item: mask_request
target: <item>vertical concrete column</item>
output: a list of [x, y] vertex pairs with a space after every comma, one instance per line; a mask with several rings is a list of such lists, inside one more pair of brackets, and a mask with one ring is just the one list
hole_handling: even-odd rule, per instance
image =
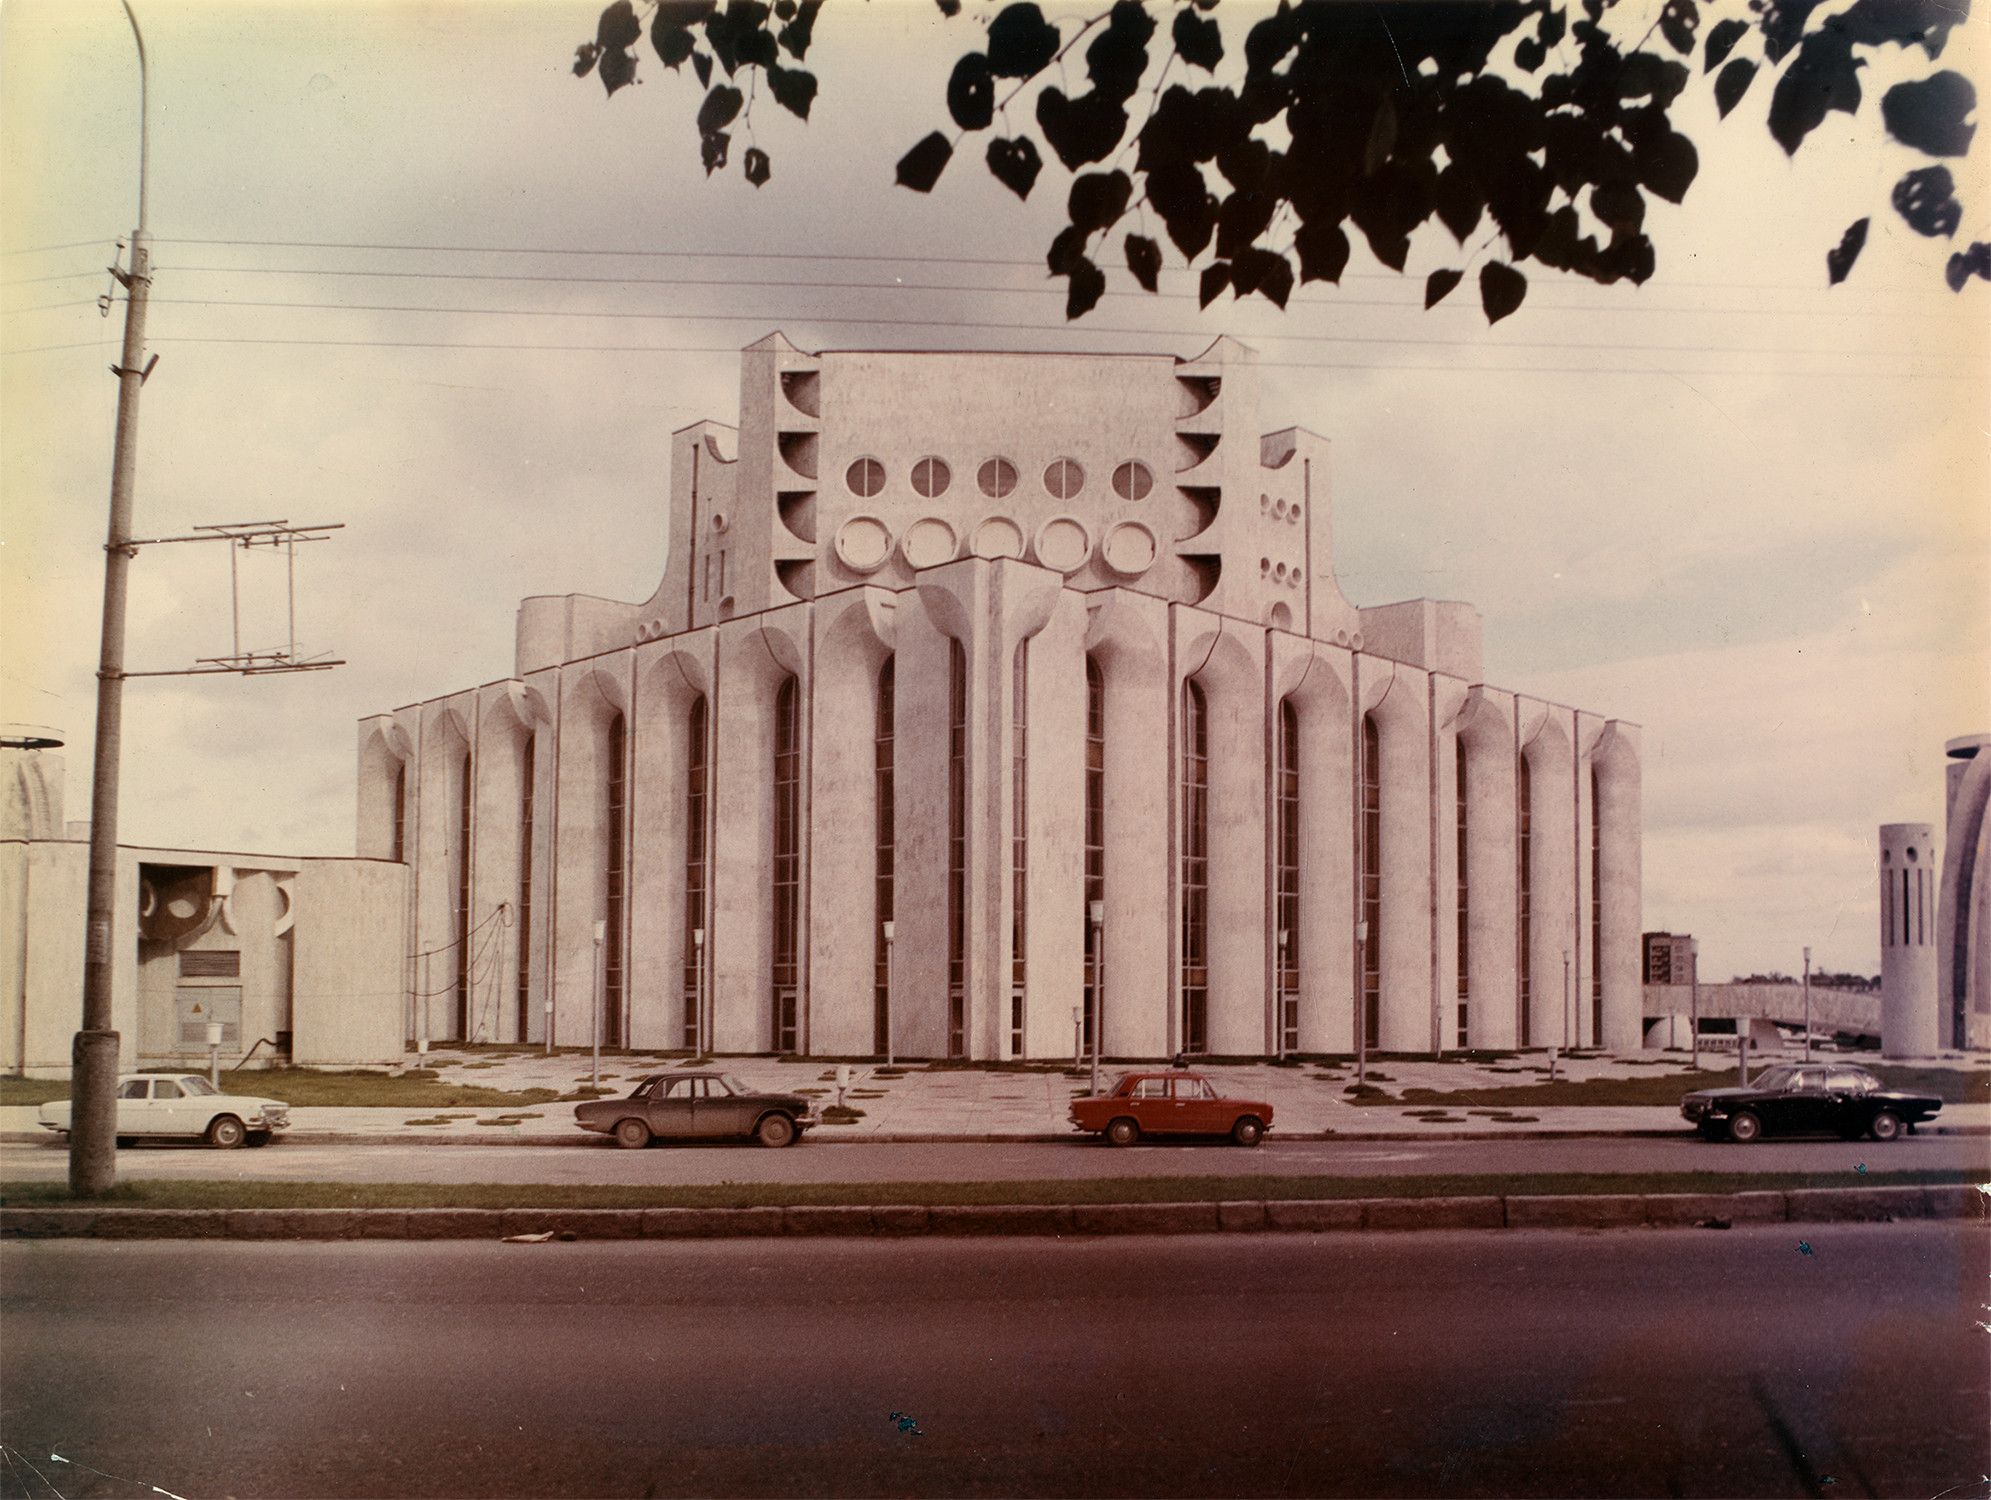
[[1942, 874], [1938, 904], [1938, 1035], [1945, 1047], [1967, 1048], [1991, 1045], [1991, 870], [1991, 740], [1991, 735], [1964, 735], [1946, 742], [1945, 809]]
[[1642, 778], [1639, 727], [1615, 720], [1609, 722], [1597, 747], [1595, 759], [1602, 840], [1603, 911], [1603, 1033], [1599, 1044], [1615, 1052], [1637, 1051], [1643, 1046], [1644, 1018], [1642, 983]]
[[524, 744], [533, 727], [530, 708], [523, 723], [519, 715], [526, 689], [519, 683], [498, 683], [479, 690], [473, 769], [475, 785], [472, 897], [473, 922], [491, 915], [488, 945], [480, 935], [476, 992], [473, 996], [473, 1040], [508, 1041], [517, 1039], [517, 943], [522, 929], [517, 910], [521, 830], [519, 819]]
[[711, 648], [711, 632], [675, 639], [672, 646], [639, 653], [637, 668], [635, 767], [631, 790], [634, 826], [637, 830], [630, 873], [630, 1045], [645, 1048], [676, 1048], [684, 1045], [684, 979], [686, 958], [685, 865], [689, 833], [687, 796], [693, 707], [702, 697], [707, 701], [706, 762], [709, 776], [711, 761], [710, 662], [701, 658], [700, 647]]
[[1922, 822], [1880, 825], [1880, 864], [1882, 947], [1881, 1041], [1883, 1056], [1904, 1058], [1931, 1056], [1939, 1050], [1936, 954], [1938, 868], [1933, 826]]
[[[1598, 1045], [1593, 1009], [1593, 990], [1598, 958], [1592, 915], [1602, 916], [1593, 906], [1592, 842], [1593, 838], [1593, 792], [1591, 771], [1604, 723], [1598, 716], [1579, 710], [1573, 714], [1576, 755], [1571, 784], [1575, 886], [1571, 964], [1572, 1006], [1570, 1024], [1573, 1046], [1588, 1047]], [[1601, 859], [1601, 840], [1596, 851]]]
[[954, 639], [937, 619], [929, 597], [915, 588], [900, 594], [895, 616], [895, 937], [890, 1007], [894, 1049], [901, 1057], [945, 1057], [948, 1038], [949, 729], [951, 710], [951, 664]]
[[595, 972], [594, 923], [606, 918], [609, 793], [608, 729], [615, 713], [625, 714], [625, 749], [628, 741], [626, 662], [620, 658], [565, 667], [560, 697], [558, 772], [555, 791], [558, 834], [552, 857], [559, 870], [558, 888], [552, 906], [551, 956], [554, 1042], [563, 1047], [586, 1047], [593, 1041], [595, 1021]]
[[[1388, 1052], [1426, 1052], [1431, 1047], [1431, 819], [1428, 673], [1396, 662], [1372, 674], [1375, 659], [1365, 659], [1362, 672], [1364, 709], [1376, 719], [1381, 760], [1381, 930], [1370, 938], [1378, 942], [1381, 999], [1377, 1050]], [[1372, 698], [1372, 681], [1381, 689]]]
[[1432, 1008], [1435, 1050], [1441, 1053], [1467, 1045], [1459, 1036], [1458, 1019], [1461, 948], [1458, 914], [1460, 859], [1457, 813], [1461, 779], [1461, 746], [1458, 728], [1469, 698], [1469, 685], [1459, 678], [1433, 673], [1429, 681], [1431, 709], [1431, 774], [1432, 802], [1430, 819], [1432, 859]]
[[1512, 696], [1480, 686], [1473, 688], [1455, 733], [1465, 749], [1468, 814], [1467, 843], [1469, 1035], [1458, 1044], [1475, 1048], [1511, 1048], [1516, 1044], [1517, 938], [1515, 818], [1516, 764]]
[[1299, 975], [1299, 1050], [1306, 1052], [1340, 1052], [1353, 1034], [1354, 998], [1352, 985], [1355, 873], [1349, 819], [1353, 754], [1349, 736], [1352, 683], [1349, 651], [1275, 633], [1272, 637], [1272, 692], [1268, 712], [1273, 729], [1273, 765], [1277, 764], [1277, 718], [1281, 702], [1291, 703], [1299, 720], [1299, 923], [1289, 939]]
[[1530, 767], [1532, 865], [1530, 971], [1530, 1040], [1535, 1047], [1560, 1046], [1575, 1039], [1574, 1016], [1565, 1019], [1564, 952], [1570, 953], [1569, 1004], [1575, 1000], [1576, 917], [1575, 805], [1571, 787], [1575, 768], [1572, 712], [1558, 706], [1532, 705], [1542, 712], [1539, 730], [1522, 747]]
[[[807, 700], [803, 652], [795, 638], [762, 616], [719, 626], [715, 745], [715, 830], [712, 850], [713, 922], [708, 938], [712, 967], [713, 1046], [723, 1052], [765, 1052], [774, 1046], [772, 981], [775, 711], [777, 695], [784, 678], [795, 676], [802, 706]], [[807, 859], [807, 804], [803, 801], [801, 846]]]
[[459, 826], [462, 762], [470, 740], [463, 709], [474, 711], [474, 703], [442, 700], [423, 707], [417, 762], [410, 780], [419, 783], [420, 797], [409, 822], [415, 878], [415, 943], [416, 1037], [434, 1042], [456, 1037], [455, 999], [452, 984], [456, 966], [456, 914], [458, 862], [466, 853], [460, 846]]
[[548, 1018], [545, 1007], [552, 994], [552, 966], [555, 892], [559, 882], [555, 853], [560, 751], [559, 721], [554, 709], [562, 697], [559, 669], [548, 668], [527, 679], [528, 691], [535, 696], [541, 717], [536, 730], [534, 816], [532, 859], [533, 880], [529, 909], [521, 908], [525, 918], [529, 989], [526, 1032], [521, 1040], [544, 1043]]
[[[1209, 719], [1208, 1049], [1216, 1055], [1259, 1055], [1270, 1043], [1266, 1002], [1271, 980], [1268, 939], [1266, 795], [1267, 791], [1264, 629], [1177, 607], [1177, 671], [1203, 688]], [[1187, 744], [1177, 744], [1178, 757], [1186, 753]]]
[[1026, 744], [1027, 859], [1025, 1055], [1034, 1058], [1070, 1057], [1073, 1039], [1072, 1010], [1082, 1003], [1086, 933], [1084, 903], [1084, 791], [1087, 702], [1085, 660], [1088, 613], [1084, 595], [1057, 587], [1054, 606], [1040, 629], [1024, 638], [1028, 653]]
[[1093, 597], [1086, 649], [1100, 667], [1104, 692], [1104, 990], [1101, 1044], [1104, 1056], [1153, 1059], [1167, 1054], [1171, 992], [1170, 916], [1177, 886], [1168, 808], [1177, 796], [1169, 734], [1171, 683], [1164, 655], [1169, 609], [1162, 599], [1114, 589]]
[[357, 806], [355, 851], [360, 858], [391, 858], [395, 820], [394, 791], [398, 770], [412, 759], [412, 746], [408, 735], [390, 715], [383, 714], [359, 721], [358, 736]]
[[809, 840], [812, 870], [810, 936], [811, 1050], [823, 1055], [865, 1055], [874, 1049], [875, 962], [878, 949], [876, 730], [880, 671], [893, 652], [895, 597], [883, 589], [859, 588], [822, 598], [815, 606], [814, 779]]

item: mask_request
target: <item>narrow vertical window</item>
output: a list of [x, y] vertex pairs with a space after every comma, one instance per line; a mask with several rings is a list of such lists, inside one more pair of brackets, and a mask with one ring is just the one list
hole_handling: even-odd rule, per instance
[[1524, 754], [1518, 761], [1517, 806], [1517, 994], [1519, 1009], [1519, 1046], [1531, 1045], [1531, 926], [1532, 814], [1531, 774], [1527, 758]]
[[1105, 695], [1102, 672], [1095, 658], [1086, 657], [1087, 698], [1084, 827], [1084, 889], [1081, 915], [1086, 957], [1082, 1044], [1088, 1052], [1093, 1046], [1093, 1030], [1098, 1012], [1098, 967], [1100, 956], [1095, 950], [1095, 932], [1090, 919], [1091, 903], [1104, 900], [1105, 847], [1104, 826], [1105, 755]]
[[528, 734], [522, 743], [518, 823], [519, 835], [518, 896], [515, 987], [517, 1018], [516, 1038], [522, 1042], [528, 1038], [530, 1018], [531, 928], [533, 905], [533, 854], [536, 784], [536, 736]]
[[1280, 704], [1276, 791], [1276, 821], [1275, 944], [1278, 969], [1276, 1015], [1280, 1052], [1298, 1051], [1299, 914], [1300, 910], [1300, 783], [1298, 714], [1289, 699]]
[[966, 767], [968, 712], [967, 666], [964, 648], [958, 641], [950, 643], [950, 716], [948, 778], [949, 813], [948, 842], [949, 853], [947, 895], [949, 957], [948, 972], [949, 996], [948, 1057], [959, 1058], [967, 1056], [966, 1021], [966, 970], [967, 804]]
[[878, 675], [874, 733], [875, 817], [875, 887], [877, 923], [874, 951], [874, 1051], [882, 1055], [890, 1052], [889, 1023], [890, 952], [884, 937], [884, 924], [894, 918], [895, 837], [894, 804], [895, 658], [887, 657]]
[[1379, 731], [1372, 715], [1364, 715], [1362, 723], [1362, 802], [1361, 823], [1362, 919], [1367, 925], [1368, 939], [1363, 945], [1362, 976], [1362, 1025], [1366, 1048], [1379, 1045], [1380, 1021], [1381, 880], [1380, 765]]
[[702, 982], [703, 950], [697, 935], [704, 931], [707, 883], [708, 710], [706, 698], [701, 694], [694, 699], [687, 717], [684, 791], [685, 841], [682, 997], [682, 1045], [696, 1052], [702, 1043]]
[[456, 1038], [470, 1040], [470, 922], [472, 865], [470, 848], [473, 792], [471, 756], [466, 748], [459, 765], [459, 793], [456, 824], [456, 865], [455, 916], [456, 928], [454, 998], [456, 1017]]
[[1597, 771], [1593, 766], [1590, 775], [1590, 856], [1591, 1002], [1592, 1018], [1591, 1045], [1601, 1045], [1603, 1025], [1602, 872], [1601, 857], [1601, 814], [1598, 794], [1599, 782]]
[[1455, 827], [1457, 980], [1456, 985], [1456, 1045], [1463, 1050], [1469, 1042], [1470, 980], [1469, 962], [1470, 948], [1468, 859], [1468, 826], [1469, 818], [1466, 745], [1462, 739], [1455, 739]]
[[405, 762], [396, 765], [393, 795], [393, 816], [390, 859], [397, 862], [405, 862], [407, 855], [407, 769]]
[[1021, 1058], [1024, 1051], [1024, 1015], [1027, 975], [1026, 964], [1028, 860], [1027, 738], [1028, 641], [1016, 648], [1012, 672], [1012, 814], [1011, 867], [1012, 887], [1010, 1023], [1010, 1056]]
[[603, 1009], [600, 1036], [606, 1045], [622, 1045], [625, 990], [623, 933], [626, 892], [626, 840], [627, 784], [626, 767], [627, 741], [625, 720], [619, 712], [611, 717], [606, 736], [605, 910], [605, 939], [603, 953]]
[[1193, 1054], [1207, 1051], [1208, 978], [1209, 780], [1207, 705], [1203, 689], [1192, 680], [1184, 683], [1181, 785], [1181, 949], [1182, 1051]]
[[785, 677], [776, 693], [774, 716], [773, 796], [774, 820], [772, 887], [773, 909], [771, 963], [773, 1048], [780, 1053], [792, 1053], [798, 1048], [798, 966], [800, 895], [799, 797], [800, 771], [799, 691], [795, 677]]

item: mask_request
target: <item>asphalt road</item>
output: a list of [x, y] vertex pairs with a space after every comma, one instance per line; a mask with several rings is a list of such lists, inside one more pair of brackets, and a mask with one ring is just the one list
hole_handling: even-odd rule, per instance
[[1980, 1226], [1920, 1223], [1603, 1234], [1546, 1232], [1039, 1240], [464, 1245], [33, 1242], [0, 1246], [2, 1496], [256, 1495], [1047, 1494], [1985, 1495], [1991, 1467], [1991, 1344], [1980, 1327], [1991, 1238]]
[[[744, 1144], [659, 1145], [634, 1153], [603, 1142], [598, 1146], [311, 1145], [281, 1141], [265, 1149], [219, 1152], [197, 1146], [151, 1144], [118, 1152], [118, 1171], [125, 1178], [447, 1183], [650, 1184], [973, 1181], [1152, 1176], [1343, 1175], [1557, 1172], [1732, 1171], [1844, 1171], [1850, 1183], [1910, 1168], [1975, 1168], [1991, 1180], [1991, 1137], [1930, 1135], [1882, 1145], [1824, 1139], [1736, 1146], [1683, 1139], [1478, 1140], [1425, 1142], [1269, 1141], [1250, 1151], [1223, 1144], [1147, 1145], [1118, 1151], [1093, 1142], [1025, 1143], [832, 1144], [808, 1139], [779, 1152]], [[0, 1181], [48, 1181], [66, 1178], [66, 1149], [53, 1143], [0, 1146]]]

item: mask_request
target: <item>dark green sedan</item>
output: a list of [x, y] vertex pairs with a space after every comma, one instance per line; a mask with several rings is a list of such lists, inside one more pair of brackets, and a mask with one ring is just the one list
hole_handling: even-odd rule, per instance
[[690, 1071], [644, 1077], [626, 1097], [585, 1101], [575, 1106], [576, 1123], [580, 1128], [610, 1135], [623, 1148], [638, 1149], [657, 1139], [752, 1139], [767, 1147], [786, 1147], [820, 1121], [807, 1099], [801, 1095], [753, 1091], [732, 1075], [719, 1072]]

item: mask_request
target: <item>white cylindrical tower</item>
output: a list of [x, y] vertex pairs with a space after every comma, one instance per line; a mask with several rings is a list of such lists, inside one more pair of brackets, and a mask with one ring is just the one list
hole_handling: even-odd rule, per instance
[[1937, 901], [1938, 873], [1933, 826], [1922, 822], [1880, 825], [1880, 899], [1882, 971], [1882, 1053], [1889, 1057], [1930, 1056], [1939, 1050], [1937, 1004]]

